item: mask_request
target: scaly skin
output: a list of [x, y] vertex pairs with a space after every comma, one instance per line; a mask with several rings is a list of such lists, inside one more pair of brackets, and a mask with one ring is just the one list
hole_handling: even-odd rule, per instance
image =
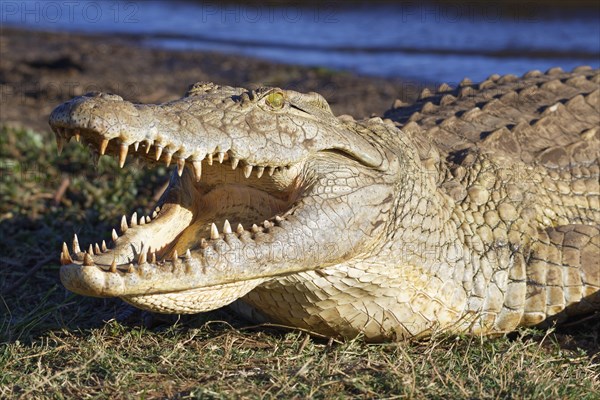
[[256, 91], [198, 83], [180, 100], [160, 105], [136, 105], [117, 96], [97, 93], [78, 97], [56, 108], [49, 119], [60, 148], [73, 136], [88, 142], [97, 153], [116, 154], [123, 165], [128, 152], [149, 162], [177, 162], [177, 168], [153, 218], [124, 220], [111, 248], [81, 251], [75, 238], [72, 253], [63, 245], [61, 279], [68, 289], [87, 296], [117, 296], [141, 308], [168, 313], [193, 313], [216, 308], [242, 298], [239, 308], [281, 323], [333, 336], [352, 337], [362, 334], [369, 341], [396, 340], [426, 336], [435, 331], [495, 334], [600, 309], [599, 103], [600, 72], [581, 67], [569, 74], [553, 68], [546, 75], [533, 71], [521, 78], [492, 76], [477, 86], [465, 81], [454, 91], [443, 84], [437, 93], [424, 92], [418, 103], [389, 110], [385, 121], [379, 118], [357, 121], [348, 116], [334, 117], [322, 96], [270, 88]]

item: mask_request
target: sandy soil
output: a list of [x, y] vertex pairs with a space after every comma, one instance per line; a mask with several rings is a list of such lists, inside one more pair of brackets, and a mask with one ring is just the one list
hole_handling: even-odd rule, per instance
[[21, 126], [47, 131], [47, 117], [56, 105], [72, 97], [96, 90], [116, 93], [131, 101], [149, 103], [159, 103], [180, 97], [190, 84], [199, 81], [212, 81], [223, 84], [253, 88], [264, 86], [275, 86], [302, 91], [316, 91], [326, 96], [335, 114], [348, 114], [358, 117], [381, 115], [398, 98], [409, 102], [424, 87], [423, 83], [358, 76], [326, 69], [292, 66], [244, 57], [207, 52], [186, 52], [144, 48], [135, 39], [77, 34], [40, 32], [4, 27], [0, 33], [0, 125]]

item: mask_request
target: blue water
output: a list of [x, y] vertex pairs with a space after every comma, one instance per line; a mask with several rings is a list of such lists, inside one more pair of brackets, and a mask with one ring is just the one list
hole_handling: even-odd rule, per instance
[[524, 10], [507, 10], [495, 4], [481, 5], [443, 6], [411, 2], [406, 5], [391, 4], [345, 7], [315, 6], [308, 8], [261, 6], [223, 5], [205, 2], [132, 1], [3, 1], [0, 5], [2, 25], [26, 26], [38, 29], [102, 33], [140, 35], [143, 45], [182, 50], [195, 49], [247, 55], [285, 63], [320, 66], [376, 76], [412, 78], [419, 80], [456, 83], [466, 76], [474, 80], [482, 80], [491, 73], [508, 73], [521, 74], [531, 69], [544, 70], [554, 66], [569, 69], [584, 64], [600, 67], [600, 18], [597, 13], [570, 11], [547, 14], [530, 14]]

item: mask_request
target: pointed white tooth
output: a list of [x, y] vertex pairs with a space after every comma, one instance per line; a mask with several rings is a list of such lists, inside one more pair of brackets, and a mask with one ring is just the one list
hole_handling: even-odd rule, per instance
[[57, 146], [57, 152], [59, 156], [60, 156], [66, 143], [66, 141], [59, 133], [55, 133], [56, 140]]
[[253, 166], [251, 165], [245, 165], [243, 168], [244, 177], [249, 178], [252, 172]]
[[128, 266], [127, 271], [129, 273], [133, 273], [134, 271], [134, 267], [132, 263], [131, 262]]
[[253, 224], [251, 228], [252, 232], [256, 233], [260, 231], [260, 228], [255, 224]]
[[123, 144], [120, 145], [119, 156], [119, 167], [122, 168], [124, 166], [128, 152], [128, 145], [123, 143]]
[[139, 225], [145, 225], [146, 223], [146, 221], [145, 216], [142, 216], [141, 218], [140, 216]]
[[121, 221], [120, 227], [122, 234], [125, 233], [128, 229], [129, 228], [127, 222], [126, 217], [127, 216], [123, 215]]
[[236, 169], [239, 163], [239, 159], [235, 158], [232, 158], [231, 163], [233, 171], [234, 170]]
[[172, 160], [172, 153], [167, 152], [166, 154], [165, 152], [165, 163], [167, 167], [169, 167]]
[[155, 159], [157, 162], [160, 158], [163, 150], [163, 147], [158, 145], [156, 147], [155, 145], [156, 152]]
[[88, 251], [87, 252], [91, 255], [95, 254], [94, 253], [94, 250], [92, 244], [90, 244], [88, 248]]
[[152, 143], [149, 138], [148, 140], [147, 138], [146, 143], [146, 148], [145, 153], [148, 154], [152, 146]]
[[94, 245], [94, 254], [101, 254], [101, 251], [99, 246], [96, 242]]
[[238, 234], [242, 234], [244, 231], [244, 229], [241, 223], [239, 223], [236, 228], [236, 231]]
[[[200, 161], [193, 161], [192, 164], [193, 169], [195, 177], [197, 182], [200, 181], [202, 172], [202, 162]], [[211, 165], [210, 161], [209, 164], [210, 165]]]
[[272, 226], [271, 222], [270, 222], [267, 220], [266, 219], [263, 223], [264, 228], [270, 228]]
[[152, 252], [151, 255], [151, 264], [156, 264], [156, 252]]
[[267, 171], [269, 176], [272, 176], [276, 169], [276, 167], [270, 166], [269, 166]]
[[[61, 263], [62, 265], [73, 263], [73, 261], [70, 255], [66, 242], [63, 242], [62, 250], [61, 255]], [[64, 260], [64, 264], [63, 263]]]
[[212, 166], [213, 164], [213, 154], [209, 152], [207, 155], [207, 162], [209, 166]]
[[275, 219], [278, 223], [279, 222], [283, 221], [283, 218], [281, 216], [277, 215], [276, 214]]
[[191, 252], [189, 248], [186, 251], [186, 252], [184, 256], [187, 259], [191, 258]]
[[223, 233], [229, 234], [233, 233], [232, 232], [231, 226], [228, 220], [226, 219], [224, 223], [223, 229]]
[[118, 239], [118, 235], [115, 229], [113, 229], [112, 232], [112, 240], [115, 241]]
[[153, 211], [152, 216], [153, 220], [154, 219], [156, 218], [158, 214], [157, 211]]
[[83, 264], [85, 266], [92, 266], [94, 265], [94, 261], [92, 256], [88, 253], [86, 253], [88, 252], [84, 253]]
[[211, 225], [210, 238], [214, 240], [218, 239], [219, 237], [219, 233], [217, 228], [215, 224], [213, 222]]
[[140, 265], [146, 263], [147, 259], [147, 251], [144, 244], [142, 242], [142, 244], [138, 258], [138, 264]]
[[134, 149], [136, 153], [138, 151], [140, 142], [136, 141], [135, 143], [134, 141]]
[[104, 155], [106, 151], [107, 147], [109, 143], [109, 139], [102, 139], [102, 140], [99, 147], [99, 153], [100, 155]]
[[221, 163], [222, 164], [224, 160], [225, 154], [224, 152], [218, 152], [217, 155], [219, 163]]
[[160, 212], [160, 209], [162, 209], [158, 206], [156, 206], [154, 211], [158, 212], [156, 213]]
[[110, 270], [108, 271], [113, 273], [117, 271], [117, 266], [116, 259], [113, 259], [113, 260], [109, 269]]
[[101, 247], [102, 252], [106, 252], [107, 250], [107, 248], [105, 240], [102, 240]]
[[72, 245], [74, 253], [76, 254], [81, 252], [77, 235], [75, 234], [74, 233], [73, 241]]
[[257, 167], [257, 178], [261, 178], [264, 172], [265, 168], [261, 166], [259, 167]]
[[183, 158], [177, 158], [177, 172], [179, 176], [182, 176], [183, 171], [185, 166], [185, 159]]
[[131, 221], [130, 224], [132, 228], [138, 224], [137, 212], [134, 212], [131, 217]]
[[151, 221], [151, 217], [147, 215], [145, 217], [146, 223], [152, 222]]
[[79, 130], [75, 130], [73, 133], [73, 137], [74, 136], [76, 141], [79, 143], [80, 141], [80, 132]]

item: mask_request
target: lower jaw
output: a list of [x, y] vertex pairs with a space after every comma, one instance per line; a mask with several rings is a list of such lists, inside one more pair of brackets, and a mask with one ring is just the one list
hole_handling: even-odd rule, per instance
[[136, 307], [153, 312], [169, 314], [191, 314], [209, 311], [225, 306], [244, 296], [250, 291], [265, 281], [267, 279], [261, 278], [257, 279], [237, 282], [213, 286], [186, 290], [177, 292], [142, 295], [125, 296], [120, 297], [126, 302]]

